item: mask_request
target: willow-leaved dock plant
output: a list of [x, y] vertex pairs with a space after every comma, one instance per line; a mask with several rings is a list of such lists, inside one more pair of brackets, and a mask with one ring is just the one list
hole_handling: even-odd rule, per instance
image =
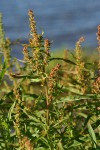
[[[81, 43], [85, 40], [81, 37], [76, 44], [74, 52], [70, 54], [70, 58], [67, 50], [65, 53], [67, 55], [63, 57], [65, 58], [52, 57], [50, 50], [51, 46], [51, 42], [47, 39], [44, 39], [43, 34], [38, 34], [35, 20], [33, 11], [29, 9], [28, 13], [29, 17], [29, 23], [30, 29], [29, 40], [27, 44], [22, 44], [23, 48], [22, 51], [23, 55], [23, 59], [21, 61], [20, 59], [11, 57], [11, 41], [5, 37], [2, 21], [2, 15], [0, 15], [0, 58], [1, 62], [0, 67], [0, 149], [11, 150], [68, 150], [84, 150], [82, 149], [89, 150], [100, 150], [100, 102], [99, 77], [95, 77], [93, 73], [94, 69], [93, 63], [88, 63], [83, 60]], [[51, 62], [56, 61], [56, 65], [51, 68]], [[96, 66], [99, 66], [99, 61]]]

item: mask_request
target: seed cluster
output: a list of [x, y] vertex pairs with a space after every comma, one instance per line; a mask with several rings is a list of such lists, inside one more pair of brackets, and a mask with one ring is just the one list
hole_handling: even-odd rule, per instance
[[8, 69], [11, 65], [11, 61], [10, 63], [11, 57], [10, 53], [11, 51], [11, 47], [10, 49], [11, 42], [9, 38], [5, 38], [5, 35], [3, 29], [2, 16], [0, 13], [0, 51], [2, 51], [4, 55], [4, 59], [5, 59], [7, 63], [7, 65]]
[[93, 84], [93, 86], [92, 93], [99, 94], [100, 92], [100, 78], [99, 76]]
[[28, 15], [29, 15], [30, 27], [30, 32], [32, 33], [30, 33], [33, 38], [34, 39], [30, 39], [30, 43], [33, 44], [35, 45], [33, 46], [38, 46], [39, 45], [39, 41], [36, 27], [36, 23], [34, 17], [33, 11], [31, 10], [29, 10]]
[[49, 77], [48, 85], [49, 89], [48, 88], [49, 96], [49, 100], [52, 100], [53, 98], [53, 93], [55, 90], [56, 76], [58, 71], [61, 66], [62, 65], [58, 64], [51, 70]]
[[45, 49], [45, 51], [47, 55], [50, 55], [49, 51], [50, 47], [50, 43], [48, 39], [45, 39], [44, 43], [45, 41], [44, 45]]
[[44, 44], [45, 51], [44, 64], [48, 65], [46, 64], [48, 64], [48, 59], [50, 55], [49, 51], [50, 49], [50, 43], [48, 39], [45, 39]]
[[5, 46], [5, 35], [3, 29], [2, 16], [1, 12], [0, 14], [0, 49], [2, 52], [3, 48], [4, 44]]
[[27, 45], [24, 45], [23, 49], [24, 59], [25, 61], [29, 61], [29, 55], [27, 47]]
[[32, 49], [32, 55], [33, 53], [32, 57], [33, 61], [32, 59], [33, 64], [32, 69], [33, 67], [33, 71], [37, 71], [37, 73], [41, 72], [43, 69], [43, 64], [44, 66], [43, 61], [43, 56], [41, 52], [41, 47], [43, 47], [43, 39], [42, 35], [40, 35], [37, 33], [36, 24], [34, 17], [33, 11], [31, 10], [29, 10], [28, 15], [29, 15], [30, 27], [31, 31], [30, 32], [32, 33], [30, 33], [32, 37], [29, 39], [29, 47], [33, 48]]
[[21, 112], [20, 108], [21, 102], [21, 96], [20, 91], [19, 91], [17, 82], [15, 80], [14, 85], [13, 93], [17, 102], [16, 101], [15, 110], [15, 117], [14, 126], [16, 133], [17, 136], [19, 140], [19, 144], [21, 141], [21, 137], [20, 124], [20, 120]]
[[98, 49], [99, 57], [98, 68], [100, 68], [100, 25], [96, 28], [98, 28], [97, 37], [98, 42], [98, 46], [97, 51]]
[[81, 51], [82, 47], [81, 49], [81, 43], [84, 42], [84, 37], [81, 37], [76, 44], [75, 50], [76, 60], [76, 65], [75, 70], [76, 74], [75, 79], [81, 84], [81, 88], [80, 85], [77, 87], [82, 89], [81, 90], [81, 92], [84, 94], [85, 93], [87, 89], [86, 84], [87, 80], [86, 75], [84, 72], [85, 66], [84, 67], [85, 64], [83, 60], [82, 59], [82, 49]]
[[83, 37], [79, 38], [80, 39], [76, 42], [75, 51], [77, 60], [78, 62], [81, 58], [81, 43], [84, 42], [84, 37]]
[[5, 44], [3, 49], [4, 57], [7, 62], [7, 67], [10, 67], [11, 65], [11, 54], [10, 56], [11, 52], [11, 47], [10, 49], [11, 42], [9, 38], [6, 38], [5, 40]]
[[33, 150], [33, 147], [30, 140], [26, 135], [25, 138], [24, 136], [21, 142], [21, 148], [27, 150]]
[[97, 37], [99, 47], [100, 49], [100, 25], [96, 28], [98, 28]]

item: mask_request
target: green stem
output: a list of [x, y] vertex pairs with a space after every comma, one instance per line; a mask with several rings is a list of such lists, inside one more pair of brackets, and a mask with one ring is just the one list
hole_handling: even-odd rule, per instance
[[49, 126], [49, 104], [48, 93], [48, 89], [46, 85], [45, 87], [46, 99], [46, 105], [47, 109], [46, 110], [46, 115], [47, 123]]

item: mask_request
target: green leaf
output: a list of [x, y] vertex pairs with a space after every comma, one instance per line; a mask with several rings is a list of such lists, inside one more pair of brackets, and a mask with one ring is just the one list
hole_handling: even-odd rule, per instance
[[91, 138], [94, 144], [94, 148], [96, 148], [96, 144], [97, 144], [95, 133], [90, 123], [88, 121], [87, 127], [88, 125], [88, 131]]
[[61, 99], [53, 103], [53, 104], [57, 103], [68, 102], [79, 101], [85, 99], [86, 99], [86, 98], [78, 96], [70, 96], [62, 98]]
[[62, 144], [60, 140], [59, 143], [57, 145], [59, 150], [64, 150]]
[[80, 90], [72, 86], [68, 87], [63, 87], [62, 90], [66, 91], [66, 90], [79, 95], [83, 95], [84, 94], [80, 92]]
[[31, 82], [41, 82], [41, 79], [39, 78], [35, 78], [37, 79], [31, 79]]
[[2, 97], [3, 101], [4, 100], [7, 98], [11, 98], [9, 97], [13, 95], [13, 90], [11, 90], [11, 91], [7, 93], [7, 94]]
[[40, 120], [36, 119], [36, 117], [32, 116], [27, 113], [25, 109], [21, 109], [30, 119], [37, 123], [40, 123]]
[[67, 59], [61, 58], [50, 58], [49, 61], [56, 60], [61, 60], [66, 62], [67, 63], [75, 65], [77, 64], [72, 61]]
[[16, 102], [15, 100], [14, 102], [10, 108], [8, 114], [8, 118], [10, 121], [11, 117], [12, 113], [13, 113]]
[[68, 147], [68, 149], [74, 147], [76, 147], [82, 144], [83, 143], [81, 143], [76, 140], [74, 140], [74, 143]]
[[[100, 99], [100, 94], [96, 95], [98, 94], [87, 94], [85, 95], [73, 95], [61, 98], [61, 99], [55, 102], [54, 101], [54, 105], [56, 103], [68, 102], [79, 101], [89, 99], [87, 100], [92, 99]], [[81, 93], [80, 92], [80, 94], [81, 94]]]
[[46, 138], [42, 137], [40, 137], [40, 139], [49, 149], [50, 147], [50, 146]]
[[83, 113], [79, 112], [78, 115], [83, 117], [86, 118], [87, 118], [87, 115]]
[[39, 96], [35, 94], [29, 94], [27, 93], [22, 96], [25, 98], [29, 97], [28, 98], [30, 97], [33, 98], [38, 98]]
[[6, 129], [8, 129], [8, 123], [7, 125], [6, 121], [4, 121], [0, 124]]
[[2, 70], [0, 73], [0, 82], [1, 82], [5, 74], [6, 70], [6, 62], [4, 62]]

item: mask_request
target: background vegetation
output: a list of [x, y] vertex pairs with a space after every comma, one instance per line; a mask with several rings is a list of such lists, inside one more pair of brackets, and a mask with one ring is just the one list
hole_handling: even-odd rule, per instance
[[12, 58], [11, 53], [11, 43], [10, 39], [6, 38], [4, 34], [2, 20], [2, 15], [0, 15], [0, 82], [0, 149], [11, 150], [69, 150], [100, 150], [100, 55], [100, 26], [98, 26], [97, 41], [98, 39], [98, 47], [96, 51], [98, 52], [96, 59], [91, 55], [84, 55], [82, 51], [81, 43], [84, 42], [84, 38], [82, 37], [76, 42], [74, 53], [65, 49], [62, 57], [55, 55], [50, 52], [50, 47], [51, 45], [49, 40], [43, 38], [43, 34], [37, 34], [36, 24], [32, 10], [28, 10], [30, 30], [29, 40], [28, 44], [23, 44], [23, 51], [22, 49], [23, 56], [23, 60], [16, 58]]

